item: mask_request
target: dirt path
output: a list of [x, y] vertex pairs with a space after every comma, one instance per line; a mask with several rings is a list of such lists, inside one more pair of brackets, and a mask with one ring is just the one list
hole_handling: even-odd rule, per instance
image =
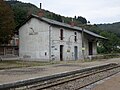
[[95, 85], [93, 89], [90, 90], [120, 90], [120, 73], [118, 74], [117, 74], [106, 80], [102, 80], [104, 81], [101, 83], [97, 83], [99, 84]]

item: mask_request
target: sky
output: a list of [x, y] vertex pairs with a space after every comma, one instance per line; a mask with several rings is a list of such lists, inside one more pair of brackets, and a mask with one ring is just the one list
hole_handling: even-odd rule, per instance
[[69, 17], [80, 16], [84, 17], [89, 21], [90, 21], [91, 24], [100, 24], [109, 23], [120, 22], [120, 0], [18, 0], [23, 2], [35, 4], [38, 8], [39, 7], [39, 3], [42, 3], [42, 8], [49, 11], [53, 12], [57, 14], [59, 14], [63, 16]]

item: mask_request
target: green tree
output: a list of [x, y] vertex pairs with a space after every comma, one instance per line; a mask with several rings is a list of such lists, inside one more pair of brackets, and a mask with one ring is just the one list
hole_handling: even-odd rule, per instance
[[87, 20], [83, 17], [82, 16], [78, 16], [77, 21], [78, 19], [81, 23], [82, 21], [82, 24], [87, 24]]
[[98, 48], [99, 53], [113, 53], [120, 52], [120, 49], [117, 47], [120, 46], [120, 40], [119, 36], [118, 38], [116, 34], [109, 32], [104, 31], [100, 33], [101, 35], [109, 39], [107, 40], [103, 40], [100, 42], [100, 46]]
[[59, 15], [53, 13], [52, 15], [53, 19], [57, 21], [62, 22], [62, 17]]
[[9, 5], [8, 5], [2, 0], [0, 0], [0, 44], [7, 44], [8, 42], [11, 38], [14, 28], [14, 16], [12, 11]]

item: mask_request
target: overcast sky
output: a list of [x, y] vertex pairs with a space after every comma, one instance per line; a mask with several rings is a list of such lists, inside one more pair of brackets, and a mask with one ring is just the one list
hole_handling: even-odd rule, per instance
[[107, 23], [120, 22], [120, 0], [18, 0], [24, 2], [29, 2], [36, 5], [38, 7], [39, 7], [39, 3], [42, 3], [42, 8], [46, 10], [48, 10], [57, 14], [59, 14], [63, 16], [73, 17], [76, 16], [82, 16], [84, 17], [93, 24]]

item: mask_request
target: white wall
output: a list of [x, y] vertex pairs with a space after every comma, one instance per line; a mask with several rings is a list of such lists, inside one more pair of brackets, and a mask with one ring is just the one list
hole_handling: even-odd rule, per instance
[[[81, 52], [82, 49], [81, 50], [82, 47], [81, 37], [81, 33], [77, 31], [71, 30], [69, 30], [65, 28], [57, 27], [53, 27], [51, 32], [52, 36], [51, 34], [51, 39], [52, 41], [51, 46], [53, 46], [52, 51], [51, 49], [52, 55], [55, 57], [52, 57], [56, 60], [60, 60], [60, 51], [59, 53], [60, 49], [60, 45], [64, 45], [63, 50], [63, 59], [66, 60], [74, 60], [75, 59], [74, 56], [74, 46], [77, 46], [78, 48], [78, 59], [83, 58], [81, 57], [82, 53], [82, 50]], [[62, 40], [60, 40], [60, 29], [63, 29], [63, 35], [64, 39]], [[77, 42], [74, 41], [74, 32], [77, 32]], [[70, 48], [70, 52], [67, 52], [68, 48], [69, 46]], [[70, 45], [68, 45], [68, 42], [70, 38]]]
[[[19, 29], [19, 38], [20, 40], [19, 45], [20, 43], [19, 48], [19, 53], [20, 57], [26, 57], [30, 59], [30, 58], [35, 59], [33, 58], [38, 59], [49, 59], [49, 38], [48, 40], [49, 36], [49, 25], [34, 18], [31, 19], [31, 20], [24, 25]], [[33, 29], [35, 33], [38, 33], [35, 35], [29, 35], [34, 32], [30, 29], [32, 28]], [[45, 53], [47, 54], [45, 57]]]

